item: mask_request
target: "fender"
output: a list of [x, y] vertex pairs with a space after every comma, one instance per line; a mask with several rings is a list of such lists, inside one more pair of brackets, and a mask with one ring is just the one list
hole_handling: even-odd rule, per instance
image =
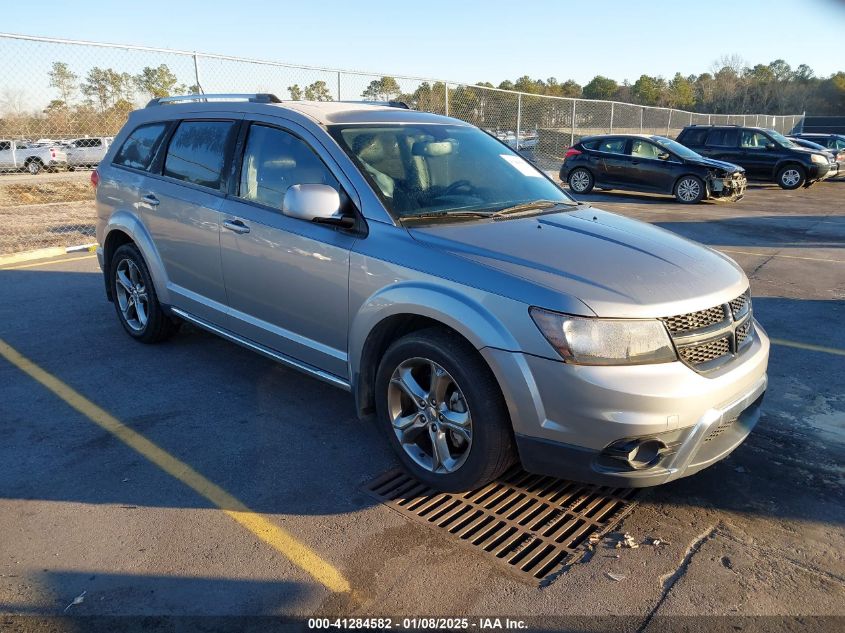
[[[142, 254], [152, 278], [157, 297], [162, 304], [171, 305], [171, 297], [168, 289], [167, 278], [160, 254], [146, 228], [136, 215], [124, 209], [120, 209], [111, 215], [103, 233], [103, 248], [108, 241], [109, 234], [116, 229], [128, 234]], [[104, 262], [104, 274], [108, 275], [108, 262]]]
[[[462, 335], [477, 349], [492, 347], [507, 350], [519, 350], [518, 344], [506, 327], [476, 298], [466, 292], [460, 293], [446, 286], [427, 281], [405, 281], [381, 289], [365, 300], [352, 319], [349, 334], [349, 367], [352, 384], [356, 385], [361, 372], [362, 354], [369, 335], [379, 323], [390, 317], [398, 315], [414, 315], [426, 317], [444, 324]], [[515, 309], [522, 304], [513, 301]]]

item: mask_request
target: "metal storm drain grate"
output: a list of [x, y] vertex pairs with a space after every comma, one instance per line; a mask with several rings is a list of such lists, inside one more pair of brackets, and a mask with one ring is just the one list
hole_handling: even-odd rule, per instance
[[633, 508], [636, 490], [598, 487], [528, 473], [515, 466], [498, 480], [480, 489], [465, 493], [441, 493], [426, 486], [399, 469], [391, 470], [364, 486], [364, 490], [389, 507], [414, 520], [438, 529], [493, 556], [512, 570], [535, 581], [548, 579], [583, 553], [581, 546], [592, 534], [604, 535]]

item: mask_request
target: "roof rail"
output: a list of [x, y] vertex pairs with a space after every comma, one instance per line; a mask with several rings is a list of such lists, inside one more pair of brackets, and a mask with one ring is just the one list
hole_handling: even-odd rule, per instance
[[267, 93], [241, 94], [233, 93], [231, 94], [193, 94], [155, 98], [149, 101], [145, 107], [186, 102], [232, 101], [245, 101], [255, 103], [281, 103], [281, 100], [273, 94]]
[[406, 102], [398, 100], [379, 101], [363, 100], [342, 100], [338, 103], [362, 104], [365, 105], [376, 105], [410, 110], [411, 108]]

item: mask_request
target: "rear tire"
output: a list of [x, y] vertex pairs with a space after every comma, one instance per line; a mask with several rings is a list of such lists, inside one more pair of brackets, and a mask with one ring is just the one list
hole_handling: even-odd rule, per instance
[[700, 178], [693, 176], [683, 176], [676, 184], [674, 194], [678, 202], [685, 204], [695, 204], [699, 202], [704, 198], [706, 191], [704, 182]]
[[568, 184], [570, 189], [577, 194], [589, 194], [592, 190], [595, 183], [594, 178], [590, 171], [585, 168], [580, 167], [571, 171], [568, 177]]
[[115, 251], [111, 261], [109, 279], [113, 295], [114, 303], [118, 318], [125, 331], [135, 340], [145, 343], [158, 343], [171, 337], [178, 329], [178, 324], [164, 312], [158, 300], [150, 273], [140, 252], [134, 244], [124, 244]]
[[428, 328], [407, 335], [393, 342], [383, 356], [376, 374], [375, 392], [378, 423], [403, 466], [415, 478], [435, 489], [454, 492], [475, 489], [497, 478], [516, 460], [511, 425], [505, 402], [494, 375], [476, 350], [464, 339], [455, 333], [439, 328]]
[[797, 189], [805, 183], [806, 179], [806, 174], [803, 167], [793, 164], [783, 166], [777, 174], [777, 182], [780, 187], [787, 190], [792, 190]]

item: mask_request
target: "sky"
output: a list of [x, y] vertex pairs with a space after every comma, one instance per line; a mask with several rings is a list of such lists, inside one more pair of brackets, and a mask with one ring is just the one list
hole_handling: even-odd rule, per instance
[[574, 79], [582, 85], [598, 74], [633, 82], [643, 73], [671, 77], [677, 70], [685, 75], [710, 71], [714, 61], [724, 55], [739, 55], [751, 65], [782, 58], [794, 67], [806, 62], [821, 77], [845, 69], [841, 43], [845, 32], [845, 0], [696, 0], [500, 1], [425, 0], [421, 2], [370, 0], [308, 2], [241, 0], [235, 2], [159, 0], [137, 2], [93, 0], [39, 0], [36, 11], [29, 2], [6, 1], [0, 32], [192, 50], [336, 68], [374, 71], [378, 73], [430, 77], [469, 83], [514, 79], [525, 74], [538, 78]]

